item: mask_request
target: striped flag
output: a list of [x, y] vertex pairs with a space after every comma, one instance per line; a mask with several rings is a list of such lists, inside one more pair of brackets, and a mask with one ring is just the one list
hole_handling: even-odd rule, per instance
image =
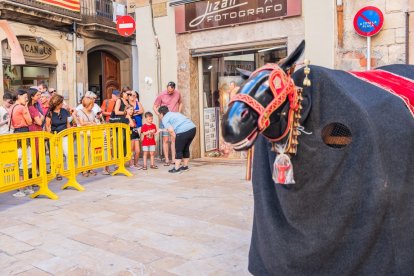
[[67, 9], [76, 12], [80, 12], [80, 0], [36, 0], [39, 2], [45, 3], [65, 9]]

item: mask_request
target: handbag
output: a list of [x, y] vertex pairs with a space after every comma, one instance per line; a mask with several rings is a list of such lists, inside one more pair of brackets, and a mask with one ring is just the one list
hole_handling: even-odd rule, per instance
[[[109, 120], [109, 123], [118, 123], [122, 122], [125, 117], [123, 116], [125, 115], [116, 115], [115, 112], [115, 107], [114, 109], [111, 113]], [[122, 105], [122, 100], [121, 103]]]

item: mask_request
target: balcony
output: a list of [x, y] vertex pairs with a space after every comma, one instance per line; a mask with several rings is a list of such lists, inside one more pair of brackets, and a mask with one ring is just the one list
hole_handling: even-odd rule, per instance
[[106, 39], [110, 40], [123, 41], [127, 42], [135, 38], [135, 35], [127, 38], [121, 37], [118, 33], [116, 29], [116, 24], [114, 21], [114, 1], [110, 0], [88, 0], [86, 1], [82, 1], [81, 12], [82, 18], [82, 22], [79, 26], [79, 32], [83, 33], [87, 32], [89, 36], [105, 36]]
[[69, 31], [73, 22], [81, 22], [81, 13], [40, 2], [36, 0], [0, 0], [0, 10], [2, 19], [10, 20], [32, 25], [36, 25], [51, 29], [65, 29]]
[[0, 0], [0, 10], [1, 18], [12, 21], [16, 21], [30, 25], [36, 25], [50, 29], [54, 29], [66, 32], [72, 32], [73, 22], [77, 23], [77, 32], [91, 37], [100, 38], [104, 38], [110, 40], [127, 42], [135, 38], [135, 35], [127, 38], [122, 37], [117, 33], [116, 26], [113, 20], [114, 8], [114, 1], [110, 0], [80, 0], [80, 11], [78, 12], [56, 6], [35, 0]]
[[113, 20], [113, 1], [107, 0], [97, 0], [93, 1], [86, 1], [82, 5], [81, 10], [82, 18], [82, 22], [86, 24], [92, 24], [94, 23], [104, 25], [110, 27], [114, 27], [116, 26]]

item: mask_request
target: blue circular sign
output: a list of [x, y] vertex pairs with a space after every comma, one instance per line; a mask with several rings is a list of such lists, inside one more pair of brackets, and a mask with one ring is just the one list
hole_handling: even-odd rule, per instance
[[372, 36], [376, 34], [380, 31], [382, 27], [384, 22], [384, 18], [382, 12], [377, 8], [372, 6], [368, 6], [358, 11], [354, 18], [354, 27], [356, 31], [359, 35], [367, 37], [368, 36]]

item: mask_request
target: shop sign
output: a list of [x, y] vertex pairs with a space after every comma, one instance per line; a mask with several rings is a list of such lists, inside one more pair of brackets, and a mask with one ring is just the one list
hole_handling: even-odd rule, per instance
[[[26, 61], [46, 63], [51, 64], [57, 64], [56, 57], [56, 53], [55, 49], [46, 43], [45, 42], [39, 43], [33, 38], [24, 38], [18, 37], [18, 40], [24, 55]], [[3, 59], [10, 59], [11, 54], [11, 50], [9, 45], [7, 39], [2, 41], [2, 47]]]
[[296, 16], [301, 14], [301, 0], [259, 0], [255, 1], [243, 0], [210, 0], [208, 1], [203, 1], [187, 4], [182, 6], [176, 7], [176, 32], [179, 33], [215, 28], [226, 26], [258, 22], [258, 21], [279, 19], [292, 16]]

